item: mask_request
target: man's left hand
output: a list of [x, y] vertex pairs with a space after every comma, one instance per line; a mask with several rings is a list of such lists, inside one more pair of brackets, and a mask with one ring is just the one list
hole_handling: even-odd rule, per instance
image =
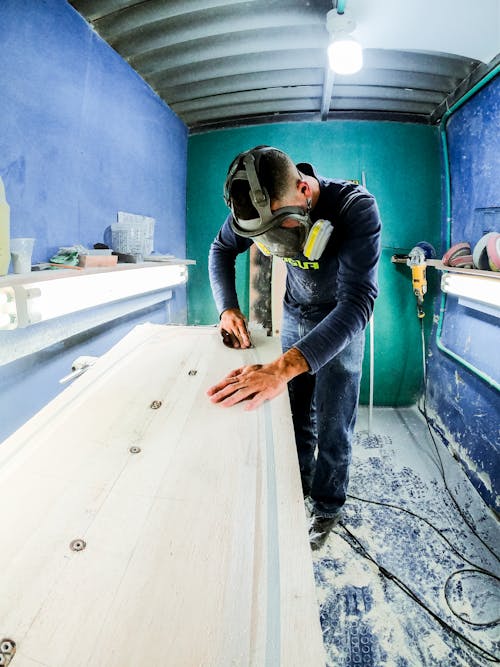
[[261, 405], [264, 401], [273, 399], [284, 391], [289, 380], [297, 375], [309, 370], [309, 365], [298, 349], [292, 348], [271, 363], [244, 366], [232, 371], [221, 381], [207, 390], [207, 394], [212, 402], [225, 407], [230, 407], [243, 401], [248, 401], [245, 410], [252, 410]]
[[212, 402], [225, 407], [230, 407], [243, 401], [249, 401], [244, 410], [251, 410], [256, 408], [266, 400], [270, 400], [284, 391], [288, 382], [272, 369], [271, 364], [263, 365], [258, 364], [242, 367], [232, 371], [220, 382], [207, 390], [207, 394]]

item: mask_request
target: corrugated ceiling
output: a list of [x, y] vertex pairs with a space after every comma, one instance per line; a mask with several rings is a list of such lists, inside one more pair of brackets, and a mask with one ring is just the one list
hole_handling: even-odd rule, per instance
[[428, 123], [436, 123], [447, 107], [492, 67], [475, 58], [435, 51], [364, 48], [364, 66], [358, 74], [347, 76], [333, 75], [327, 66], [326, 49], [329, 39], [326, 27], [326, 14], [338, 2], [330, 0], [145, 0], [73, 0], [71, 4], [90, 22], [100, 36], [107, 42], [136, 70], [187, 125], [191, 132], [237, 125], [284, 120], [327, 120], [335, 118], [378, 118]]

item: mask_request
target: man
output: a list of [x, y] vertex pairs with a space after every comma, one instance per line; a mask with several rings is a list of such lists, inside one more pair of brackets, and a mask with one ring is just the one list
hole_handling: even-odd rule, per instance
[[246, 409], [253, 409], [282, 392], [288, 385], [304, 496], [311, 512], [309, 536], [312, 549], [320, 548], [340, 516], [340, 510], [346, 500], [352, 436], [356, 418], [364, 344], [364, 330], [370, 318], [377, 293], [377, 268], [380, 252], [380, 220], [375, 198], [353, 182], [323, 178], [307, 163], [294, 164], [287, 154], [273, 147], [259, 146], [237, 156], [229, 168], [225, 186], [225, 200], [231, 211], [211, 247], [209, 257], [210, 282], [220, 317], [221, 331], [226, 342], [240, 348], [248, 348], [251, 344], [244, 316], [239, 308], [235, 287], [235, 257], [255, 243], [265, 253], [282, 257], [288, 266], [281, 337], [283, 354], [270, 364], [248, 366], [235, 370], [207, 392], [212, 401], [226, 407], [248, 400]]

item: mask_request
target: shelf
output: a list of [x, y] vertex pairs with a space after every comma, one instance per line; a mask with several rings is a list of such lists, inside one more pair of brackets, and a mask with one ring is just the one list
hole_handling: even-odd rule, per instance
[[10, 274], [0, 277], [0, 289], [7, 287], [41, 282], [64, 278], [72, 278], [100, 274], [131, 271], [172, 265], [183, 266], [196, 264], [195, 260], [174, 258], [158, 261], [147, 261], [140, 263], [123, 263], [108, 267], [100, 267], [82, 268], [77, 266], [70, 268], [57, 268], [34, 271], [24, 274]]
[[[500, 272], [482, 270], [478, 269], [473, 269], [454, 267], [443, 264], [442, 260], [432, 259], [426, 259], [426, 266], [435, 268], [441, 271], [446, 271], [456, 273], [461, 273], [477, 277], [482, 276], [495, 279], [500, 279]], [[397, 264], [407, 264], [406, 259], [398, 258], [391, 256], [391, 262]]]

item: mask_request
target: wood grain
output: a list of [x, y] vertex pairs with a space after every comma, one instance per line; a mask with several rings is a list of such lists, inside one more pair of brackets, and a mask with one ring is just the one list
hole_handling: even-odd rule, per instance
[[[134, 330], [51, 403], [0, 446], [0, 464], [2, 547], [0, 551], [0, 637], [15, 640], [17, 649], [11, 667], [42, 665], [54, 667], [149, 665], [155, 667], [254, 665], [312, 667], [325, 664], [288, 399], [286, 394], [250, 413], [239, 406], [226, 410], [209, 402], [204, 391], [231, 369], [246, 363], [259, 363], [280, 353], [276, 339], [257, 335], [255, 350], [229, 350], [223, 346], [216, 328], [143, 325]], [[72, 551], [69, 544], [77, 538], [87, 542], [84, 551]]]

